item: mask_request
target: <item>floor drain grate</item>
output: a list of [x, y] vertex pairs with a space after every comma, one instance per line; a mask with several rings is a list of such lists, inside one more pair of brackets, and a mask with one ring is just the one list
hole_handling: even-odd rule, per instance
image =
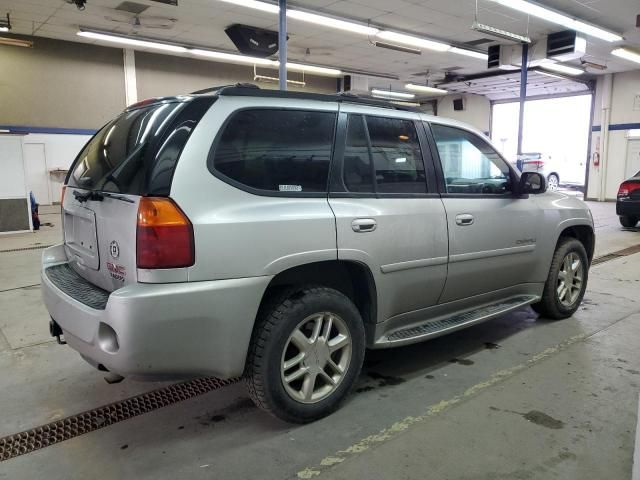
[[174, 404], [209, 392], [237, 382], [238, 378], [225, 380], [212, 377], [196, 379], [172, 385], [126, 399], [72, 416], [22, 432], [0, 438], [0, 462], [47, 447], [64, 441], [108, 426], [160, 408]]
[[52, 246], [54, 245], [41, 245], [37, 246], [12, 249], [0, 250], [0, 253], [6, 253], [23, 251], [38, 250], [44, 249]]
[[634, 246], [619, 250], [602, 256], [594, 259], [592, 262], [592, 265], [596, 265], [604, 263], [618, 258], [635, 254], [640, 252], [640, 244]]

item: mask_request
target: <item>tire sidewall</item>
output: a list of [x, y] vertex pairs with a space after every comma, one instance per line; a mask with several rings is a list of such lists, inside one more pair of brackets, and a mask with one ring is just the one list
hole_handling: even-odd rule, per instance
[[[292, 421], [297, 422], [306, 422], [325, 416], [336, 409], [352, 388], [360, 372], [364, 357], [365, 343], [364, 327], [359, 312], [350, 300], [339, 292], [323, 288], [320, 295], [306, 294], [299, 303], [286, 301], [277, 308], [285, 307], [285, 313], [273, 329], [270, 342], [265, 345], [263, 370], [265, 381], [265, 393], [270, 403]], [[283, 385], [280, 371], [283, 352], [291, 333], [305, 318], [320, 312], [329, 312], [340, 316], [346, 324], [351, 336], [352, 352], [349, 366], [345, 375], [337, 389], [326, 398], [314, 404], [303, 404], [290, 397]]]
[[[549, 289], [552, 289], [554, 305], [557, 310], [563, 315], [570, 316], [577, 310], [582, 302], [585, 293], [588, 280], [589, 267], [589, 263], [586, 251], [582, 243], [577, 240], [573, 239], [560, 246], [556, 253], [557, 259], [554, 270], [551, 274]], [[573, 252], [579, 256], [583, 266], [583, 278], [581, 291], [575, 303], [570, 307], [563, 305], [560, 301], [557, 294], [557, 287], [558, 277], [563, 263], [566, 256]]]

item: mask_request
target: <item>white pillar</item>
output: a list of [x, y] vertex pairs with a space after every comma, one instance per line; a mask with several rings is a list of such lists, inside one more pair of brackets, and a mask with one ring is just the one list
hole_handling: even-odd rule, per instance
[[608, 165], [609, 130], [611, 109], [613, 79], [612, 74], [606, 74], [603, 79], [601, 100], [602, 100], [600, 120], [601, 125], [600, 146], [600, 160], [599, 171], [600, 185], [598, 199], [600, 201], [606, 201], [606, 185]]
[[137, 87], [135, 61], [135, 53], [133, 49], [123, 49], [124, 67], [125, 95], [125, 100], [127, 106], [137, 103], [138, 99], [137, 94]]

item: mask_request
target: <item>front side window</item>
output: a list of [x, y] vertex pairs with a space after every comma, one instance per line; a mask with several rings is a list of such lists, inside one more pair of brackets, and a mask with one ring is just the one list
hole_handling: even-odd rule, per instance
[[508, 194], [512, 189], [509, 169], [506, 163], [488, 143], [473, 133], [454, 127], [432, 124], [431, 127], [438, 150], [445, 180], [446, 192], [454, 194]]
[[409, 120], [382, 117], [350, 115], [347, 128], [347, 135], [343, 165], [343, 179], [346, 189], [351, 192], [369, 192], [403, 194], [422, 194], [427, 192], [425, 169], [415, 126], [413, 122]]
[[319, 193], [327, 191], [328, 174], [331, 160], [336, 114], [329, 112], [264, 109], [238, 111], [233, 115], [226, 125], [220, 137], [213, 156], [213, 166], [216, 171], [235, 182], [254, 189], [271, 192], [286, 192]]

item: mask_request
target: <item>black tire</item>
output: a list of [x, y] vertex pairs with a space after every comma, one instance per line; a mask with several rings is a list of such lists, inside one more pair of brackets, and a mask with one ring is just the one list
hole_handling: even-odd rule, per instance
[[638, 217], [629, 215], [620, 215], [619, 218], [620, 223], [623, 227], [628, 228], [632, 228], [636, 226], [638, 222]]
[[[305, 287], [295, 290], [290, 289], [273, 296], [259, 312], [248, 354], [245, 379], [249, 395], [256, 405], [274, 416], [288, 422], [297, 423], [307, 423], [326, 416], [336, 410], [355, 384], [362, 366], [365, 350], [365, 335], [363, 322], [358, 310], [350, 299], [336, 290], [323, 287]], [[302, 403], [294, 399], [286, 390], [281, 375], [281, 364], [285, 348], [292, 333], [304, 319], [321, 312], [329, 312], [340, 317], [348, 329], [351, 339], [351, 357], [342, 379], [328, 396], [314, 403]]]
[[[567, 318], [574, 314], [582, 302], [588, 281], [589, 263], [585, 247], [579, 240], [569, 237], [565, 237], [560, 239], [553, 257], [541, 300], [537, 303], [533, 304], [532, 308], [543, 317], [556, 320]], [[571, 253], [574, 253], [578, 255], [583, 266], [583, 278], [580, 291], [578, 296], [574, 303], [570, 306], [564, 305], [558, 297], [557, 289], [558, 287], [558, 277], [565, 257]]]

